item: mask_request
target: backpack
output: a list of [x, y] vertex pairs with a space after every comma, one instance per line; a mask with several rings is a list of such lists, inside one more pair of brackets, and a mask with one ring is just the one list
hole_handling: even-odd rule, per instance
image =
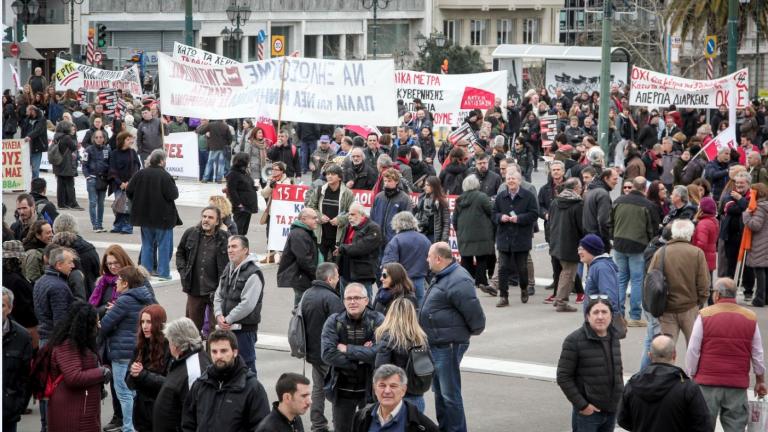
[[44, 212], [44, 207], [50, 202], [46, 200], [41, 200], [35, 203], [35, 210], [37, 215], [37, 219], [47, 221], [51, 225], [53, 224], [53, 220], [49, 214]]
[[433, 377], [435, 369], [433, 359], [430, 351], [427, 347], [421, 346], [415, 346], [410, 348], [408, 355], [408, 361], [405, 369], [408, 386], [408, 391], [413, 394], [421, 395], [428, 391], [431, 387]]
[[63, 155], [60, 150], [58, 141], [52, 144], [54, 145], [49, 146], [47, 153], [49, 163], [52, 165], [59, 165], [63, 163], [64, 159]]
[[63, 379], [63, 373], [54, 379], [51, 374], [52, 353], [53, 349], [52, 345], [48, 344], [38, 350], [35, 356], [32, 358], [30, 372], [30, 390], [33, 396], [38, 400], [49, 399], [55, 389]]
[[658, 318], [664, 313], [667, 304], [668, 290], [668, 286], [664, 272], [664, 263], [666, 246], [660, 247], [660, 263], [658, 268], [649, 270], [645, 277], [642, 296], [642, 308], [654, 317]]
[[304, 297], [303, 295], [297, 306], [292, 312], [292, 316], [289, 322], [288, 333], [288, 341], [290, 348], [291, 356], [297, 358], [302, 359], [306, 357], [307, 350], [306, 337], [306, 330], [302, 310], [301, 310]]

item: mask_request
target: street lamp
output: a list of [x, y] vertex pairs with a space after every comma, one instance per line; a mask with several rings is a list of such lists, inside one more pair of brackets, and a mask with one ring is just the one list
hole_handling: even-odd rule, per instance
[[39, 3], [35, 0], [15, 0], [11, 5], [12, 10], [17, 17], [17, 42], [22, 42], [22, 33], [26, 35], [27, 26], [30, 20], [39, 13]]
[[233, 28], [230, 29], [227, 25], [221, 32], [221, 34], [225, 42], [234, 41], [238, 43], [242, 40], [244, 33], [241, 28], [250, 18], [252, 11], [248, 6], [238, 6], [236, 0], [230, 4], [226, 10], [227, 19], [232, 23]]
[[377, 14], [378, 9], [383, 9], [387, 8], [391, 0], [361, 0], [364, 8], [373, 10], [373, 58], [376, 59], [377, 57], [377, 28], [378, 30], [377, 19], [378, 19]]
[[417, 45], [421, 50], [430, 42], [434, 43], [436, 47], [441, 48], [445, 46], [447, 40], [446, 39], [442, 32], [431, 32], [428, 38], [424, 35], [420, 33], [416, 38]]
[[74, 32], [75, 34], [74, 25], [74, 12], [75, 4], [81, 5], [84, 0], [61, 0], [64, 5], [70, 4], [70, 28], [71, 32], [70, 45], [70, 60], [73, 61], [75, 60], [75, 53]]

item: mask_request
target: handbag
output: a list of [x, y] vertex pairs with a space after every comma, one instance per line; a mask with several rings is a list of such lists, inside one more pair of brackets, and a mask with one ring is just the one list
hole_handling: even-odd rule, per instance
[[104, 191], [108, 190], [109, 182], [106, 177], [102, 176], [96, 176], [95, 179], [95, 189], [98, 191]]
[[121, 192], [114, 201], [112, 205], [112, 209], [115, 214], [125, 214], [130, 212], [127, 194]]
[[430, 389], [435, 369], [433, 359], [429, 348], [419, 345], [411, 348], [408, 353], [408, 361], [405, 370], [407, 378], [409, 393], [421, 395]]
[[760, 397], [755, 401], [749, 401], [748, 421], [747, 432], [768, 432], [768, 401], [766, 401], [764, 397]]

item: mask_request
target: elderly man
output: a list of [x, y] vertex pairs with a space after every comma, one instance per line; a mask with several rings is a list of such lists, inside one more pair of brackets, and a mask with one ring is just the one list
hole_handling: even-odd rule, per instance
[[54, 248], [49, 255], [49, 262], [42, 277], [34, 284], [33, 297], [35, 314], [39, 322], [38, 330], [40, 337], [40, 346], [44, 345], [52, 334], [55, 324], [65, 319], [74, 300], [73, 295], [66, 280], [75, 266], [74, 262], [76, 255], [70, 248]]
[[356, 147], [350, 151], [350, 158], [352, 163], [344, 170], [344, 178], [347, 188], [352, 189], [359, 189], [372, 190], [377, 182], [378, 175], [375, 167], [366, 162], [366, 154], [362, 148]]
[[357, 282], [347, 285], [344, 294], [345, 311], [330, 315], [324, 324], [321, 337], [322, 360], [332, 368], [326, 394], [332, 405], [334, 432], [351, 432], [353, 413], [365, 404], [371, 393], [371, 376], [376, 354], [375, 339], [375, 330], [384, 322], [384, 315], [369, 308], [365, 287]]
[[768, 171], [763, 165], [761, 160], [761, 156], [759, 152], [751, 152], [747, 157], [747, 165], [748, 171], [751, 176], [751, 183], [753, 184], [762, 183], [768, 186]]
[[649, 270], [658, 269], [664, 259], [664, 274], [668, 288], [668, 293], [665, 311], [659, 318], [662, 333], [669, 334], [676, 342], [681, 330], [688, 344], [700, 305], [704, 304], [709, 296], [710, 274], [703, 251], [690, 243], [694, 230], [694, 224], [689, 220], [677, 220], [672, 223], [671, 231], [672, 239], [655, 253], [649, 265]]
[[731, 160], [731, 149], [727, 146], [719, 149], [716, 159], [709, 162], [705, 165], [704, 178], [711, 183], [713, 198], [718, 202], [729, 178], [729, 172], [730, 166], [736, 164], [737, 162]]
[[[721, 218], [720, 223], [720, 231], [718, 245], [719, 253], [721, 249], [725, 259], [717, 263], [718, 267], [725, 270], [724, 274], [720, 272], [718, 274], [730, 277], [734, 277], [744, 226], [742, 217], [749, 204], [752, 191], [750, 187], [751, 175], [746, 172], [738, 172], [733, 176], [734, 186], [728, 195], [722, 197], [720, 211]], [[745, 301], [751, 301], [752, 293], [752, 283], [744, 283], [745, 289]], [[752, 270], [747, 267], [745, 278], [751, 278]]]
[[309, 169], [312, 173], [312, 177], [313, 181], [319, 179], [326, 174], [323, 168], [325, 167], [329, 160], [332, 160], [335, 154], [331, 147], [331, 141], [329, 135], [322, 135], [319, 141], [318, 148], [310, 155]]
[[427, 259], [430, 270], [435, 276], [434, 282], [419, 312], [419, 322], [428, 338], [435, 365], [435, 373], [433, 377], [433, 388], [435, 395], [435, 410], [442, 431], [456, 432], [467, 430], [461, 391], [460, 363], [469, 346], [471, 336], [480, 334], [485, 330], [486, 318], [481, 305], [476, 295], [474, 281], [467, 271], [453, 259], [451, 248], [446, 242], [439, 242], [431, 245]]
[[711, 432], [713, 428], [705, 400], [698, 385], [689, 378], [681, 368], [675, 366], [676, 353], [674, 340], [666, 335], [657, 335], [652, 342], [649, 356], [652, 364], [634, 375], [625, 386], [617, 424], [629, 431], [646, 432], [664, 431], [671, 432]]
[[405, 269], [409, 277], [413, 283], [418, 304], [421, 304], [424, 296], [424, 284], [428, 269], [426, 260], [431, 244], [428, 238], [418, 231], [418, 220], [411, 212], [400, 212], [392, 218], [392, 227], [397, 233], [385, 247], [381, 262], [382, 265], [392, 262], [400, 263]]
[[28, 83], [31, 88], [33, 93], [43, 93], [48, 85], [48, 81], [44, 75], [41, 67], [36, 67], [34, 70], [34, 74], [28, 79]]
[[754, 391], [756, 396], [764, 397], [768, 392], [764, 379], [763, 346], [756, 315], [753, 311], [736, 304], [737, 286], [731, 278], [720, 278], [715, 282], [713, 299], [715, 304], [701, 310], [696, 318], [688, 346], [686, 361], [689, 374], [699, 384], [711, 416], [712, 424], [716, 422], [718, 415], [724, 431], [744, 431], [748, 420], [747, 388], [750, 382], [749, 376], [750, 364], [755, 375]]
[[661, 225], [666, 225], [677, 219], [684, 219], [693, 220], [697, 211], [697, 207], [689, 201], [688, 191], [686, 186], [678, 185], [673, 188], [670, 198], [671, 207], [668, 214], [664, 218]]
[[385, 431], [383, 430], [400, 431], [413, 430], [438, 432], [438, 427], [432, 421], [417, 409], [417, 407], [404, 399], [408, 383], [405, 371], [399, 367], [391, 364], [384, 364], [375, 371], [373, 377], [374, 391], [378, 402], [370, 404], [356, 412], [353, 422], [352, 432]]
[[142, 169], [132, 177], [126, 189], [127, 197], [133, 202], [130, 217], [132, 225], [141, 227], [141, 234], [142, 244], [140, 258], [140, 264], [153, 272], [154, 253], [157, 248], [157, 264], [156, 271], [159, 278], [163, 280], [170, 280], [170, 262], [173, 252], [173, 227], [182, 224], [174, 202], [179, 196], [179, 191], [171, 175], [165, 170], [166, 160], [166, 153], [161, 149], [156, 149], [149, 155], [149, 167]]
[[300, 213], [298, 218], [294, 220], [284, 246], [277, 273], [277, 282], [279, 287], [291, 287], [294, 291], [294, 309], [298, 304], [303, 294], [310, 286], [315, 277], [318, 264], [322, 263], [323, 257], [319, 251], [314, 231], [317, 227], [319, 219], [317, 213], [314, 209], [306, 207]]
[[372, 295], [372, 284], [375, 280], [379, 261], [380, 250], [384, 243], [380, 226], [366, 215], [364, 207], [358, 203], [354, 203], [349, 207], [348, 224], [342, 235], [340, 244], [333, 253], [333, 257], [337, 257], [340, 269], [341, 292], [343, 296], [345, 285], [354, 282], [360, 283], [365, 286], [369, 300]]

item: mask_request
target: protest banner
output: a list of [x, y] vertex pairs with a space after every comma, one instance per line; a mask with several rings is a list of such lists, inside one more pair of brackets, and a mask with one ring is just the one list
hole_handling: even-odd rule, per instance
[[127, 106], [124, 100], [118, 97], [117, 89], [100, 89], [97, 96], [98, 103], [102, 104], [104, 108], [104, 113], [109, 116], [113, 116], [118, 119], [122, 117], [126, 110]]
[[31, 179], [31, 167], [29, 161], [29, 145], [22, 139], [4, 139], [2, 142], [2, 152], [3, 192], [24, 191], [29, 190]]
[[557, 115], [547, 115], [539, 118], [540, 122], [540, 134], [542, 142], [542, 148], [546, 150], [550, 149], [553, 142], [558, 132], [557, 129]]
[[118, 71], [105, 70], [86, 65], [80, 64], [59, 58], [56, 58], [56, 71], [55, 75], [57, 91], [74, 90], [84, 89], [89, 92], [96, 92], [104, 88], [119, 89], [134, 95], [142, 95], [142, 89], [137, 65]]
[[[724, 130], [705, 145], [699, 153], [703, 152], [709, 160], [715, 160], [716, 156], [721, 150], [726, 148], [737, 149], [738, 145], [736, 140], [735, 125], [729, 125], [729, 127]], [[699, 154], [693, 156], [695, 157]]]
[[349, 124], [390, 125], [398, 121], [394, 87], [394, 64], [392, 60], [366, 61], [346, 61], [287, 57], [234, 65], [220, 66], [192, 64], [158, 53], [158, 76], [163, 84], [160, 88], [160, 98], [163, 102], [163, 114], [216, 119], [251, 117], [263, 115], [270, 118], [280, 118], [279, 111], [283, 110], [282, 120], [324, 124], [343, 122]]
[[189, 177], [197, 179], [199, 174], [199, 160], [197, 134], [194, 132], [183, 132], [181, 133], [172, 133], [166, 136], [164, 140], [164, 147], [167, 157], [165, 169], [173, 176], [184, 177]]
[[750, 104], [748, 85], [749, 81], [749, 74], [748, 69], [742, 69], [729, 75], [711, 80], [693, 80], [659, 73], [634, 66], [631, 72], [630, 105], [635, 106], [658, 107], [667, 107], [674, 104], [677, 108], [714, 109], [724, 105], [730, 109], [732, 102], [731, 88], [735, 88], [734, 98], [737, 110], [745, 108]]
[[[293, 185], [279, 184], [272, 190], [272, 201], [270, 209], [270, 226], [268, 236], [268, 250], [282, 251], [292, 223], [297, 219], [304, 206], [306, 194], [310, 192], [309, 186], [303, 185]], [[370, 212], [374, 199], [372, 191], [368, 190], [352, 190], [355, 201], [361, 204]], [[458, 245], [454, 228], [451, 226], [449, 234], [449, 240], [454, 256], [458, 257]], [[456, 195], [447, 196], [451, 218], [455, 207]], [[419, 193], [411, 193], [410, 197], [415, 208], [418, 201]]]
[[396, 70], [395, 75], [396, 98], [404, 101], [407, 111], [415, 112], [414, 99], [420, 99], [425, 109], [431, 112], [434, 126], [459, 126], [471, 110], [476, 108], [485, 110], [492, 107], [496, 98], [506, 101], [507, 93], [507, 73], [502, 71], [472, 74], [445, 75], [403, 70]]
[[473, 143], [477, 142], [477, 138], [473, 131], [471, 127], [468, 123], [463, 123], [461, 127], [450, 133], [447, 138], [449, 142], [454, 147], [459, 141], [464, 140], [468, 141], [469, 143]]
[[209, 65], [216, 65], [223, 66], [228, 65], [241, 64], [238, 61], [207, 51], [186, 45], [178, 42], [174, 42], [172, 57], [190, 63]]

